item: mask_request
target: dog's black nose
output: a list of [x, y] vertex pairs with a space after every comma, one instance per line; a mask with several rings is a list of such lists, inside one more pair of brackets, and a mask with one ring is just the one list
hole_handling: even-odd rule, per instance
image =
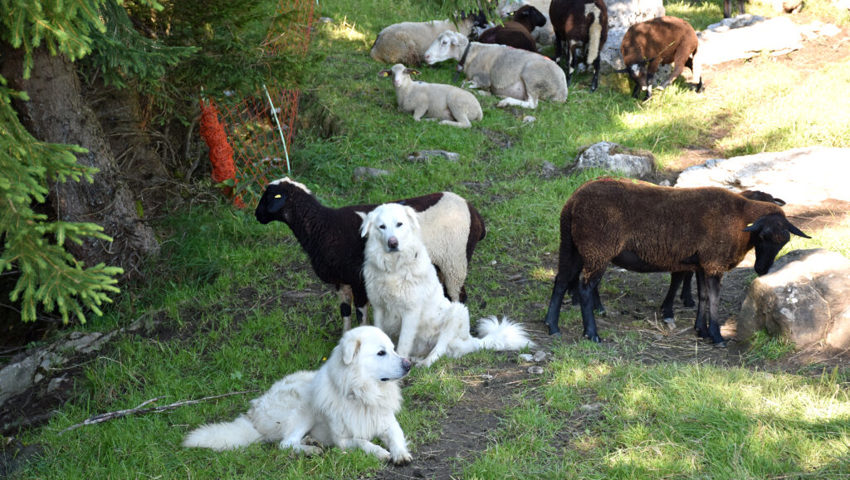
[[411, 363], [408, 359], [404, 358], [403, 360], [402, 358], [402, 368], [403, 368], [405, 372], [408, 372], [409, 371], [411, 367]]
[[387, 244], [390, 249], [397, 249], [399, 245], [398, 239], [397, 238], [393, 236], [388, 239]]

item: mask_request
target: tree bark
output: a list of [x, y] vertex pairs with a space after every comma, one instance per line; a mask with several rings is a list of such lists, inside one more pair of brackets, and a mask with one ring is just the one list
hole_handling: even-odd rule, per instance
[[45, 142], [80, 145], [90, 151], [76, 156], [80, 164], [99, 168], [93, 183], [69, 181], [63, 182], [53, 181], [50, 187], [50, 203], [58, 220], [73, 222], [92, 222], [102, 226], [106, 234], [113, 238], [113, 243], [88, 238], [82, 245], [67, 242], [66, 249], [78, 259], [90, 266], [101, 262], [123, 267], [127, 276], [134, 276], [142, 260], [159, 249], [159, 245], [152, 229], [138, 218], [132, 194], [121, 176], [114, 157], [97, 117], [84, 101], [74, 65], [63, 56], [50, 55], [46, 48], [40, 47], [33, 52], [34, 65], [30, 79], [22, 79], [23, 51], [5, 48], [0, 72], [8, 81], [11, 88], [27, 92], [30, 98], [29, 102], [16, 102], [14, 106], [22, 123], [35, 138]]

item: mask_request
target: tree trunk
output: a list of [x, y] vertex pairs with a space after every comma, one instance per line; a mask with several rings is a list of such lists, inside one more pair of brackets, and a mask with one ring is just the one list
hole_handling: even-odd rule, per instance
[[99, 172], [93, 176], [94, 182], [54, 181], [50, 187], [50, 202], [58, 220], [73, 222], [92, 222], [102, 226], [106, 234], [113, 238], [112, 243], [90, 238], [80, 245], [68, 242], [65, 249], [89, 266], [102, 262], [123, 267], [126, 275], [133, 276], [144, 257], [158, 250], [158, 242], [151, 228], [139, 219], [131, 192], [121, 177], [113, 154], [105, 138], [103, 130], [91, 109], [84, 103], [74, 65], [63, 56], [51, 56], [45, 47], [40, 47], [33, 52], [33, 66], [31, 78], [25, 80], [22, 76], [23, 52], [17, 49], [6, 49], [0, 72], [8, 81], [11, 88], [28, 92], [30, 102], [15, 102], [15, 107], [23, 124], [36, 139], [51, 143], [76, 144], [88, 149], [88, 153], [76, 155], [80, 164], [98, 168]]

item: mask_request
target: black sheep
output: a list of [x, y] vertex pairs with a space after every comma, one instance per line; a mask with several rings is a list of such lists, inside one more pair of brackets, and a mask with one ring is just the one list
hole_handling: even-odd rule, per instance
[[[341, 299], [340, 309], [346, 331], [350, 328], [351, 298], [357, 310], [356, 314], [361, 323], [365, 316], [368, 300], [361, 272], [364, 259], [365, 240], [360, 236], [361, 219], [357, 212], [369, 213], [377, 204], [354, 205], [335, 209], [323, 206], [305, 186], [288, 178], [284, 178], [269, 183], [255, 210], [256, 219], [263, 224], [276, 220], [287, 224], [309, 257], [315, 273], [322, 281], [334, 285]], [[467, 275], [468, 264], [478, 241], [484, 238], [486, 231], [482, 218], [476, 209], [462, 198], [452, 192], [441, 192], [397, 201], [410, 206], [419, 213], [425, 242], [446, 291], [446, 296], [454, 301], [465, 301], [466, 295], [463, 285]]]

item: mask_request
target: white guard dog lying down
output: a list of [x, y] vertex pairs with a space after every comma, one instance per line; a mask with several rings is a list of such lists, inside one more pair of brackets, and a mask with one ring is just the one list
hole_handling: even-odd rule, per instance
[[[231, 422], [204, 425], [188, 434], [182, 445], [186, 447], [202, 447], [217, 450], [233, 449], [260, 441], [278, 442], [281, 449], [291, 448], [295, 452], [309, 454], [320, 453], [322, 448], [305, 444], [304, 437], [308, 435], [322, 445], [339, 447], [343, 449], [358, 448], [383, 460], [390, 460], [399, 465], [411, 460], [404, 435], [395, 417], [401, 406], [402, 396], [397, 380], [405, 376], [410, 370], [411, 362], [394, 351], [391, 339], [379, 329], [371, 326], [361, 326], [346, 332], [326, 362], [317, 371], [300, 371], [287, 376], [277, 382], [263, 395], [251, 401], [251, 408]], [[389, 451], [371, 442], [374, 437], [379, 437]]]
[[358, 212], [364, 219], [361, 228], [361, 235], [367, 237], [364, 255], [363, 275], [368, 297], [373, 309], [374, 324], [391, 336], [398, 336], [397, 349], [400, 355], [416, 359], [420, 365], [429, 366], [443, 355], [457, 357], [481, 349], [514, 350], [533, 345], [522, 326], [507, 319], [500, 322], [494, 317], [479, 320], [478, 331], [482, 338], [472, 337], [469, 332], [469, 312], [464, 304], [447, 299], [421, 238], [417, 216], [413, 208], [395, 203], [379, 205], [367, 215]]

